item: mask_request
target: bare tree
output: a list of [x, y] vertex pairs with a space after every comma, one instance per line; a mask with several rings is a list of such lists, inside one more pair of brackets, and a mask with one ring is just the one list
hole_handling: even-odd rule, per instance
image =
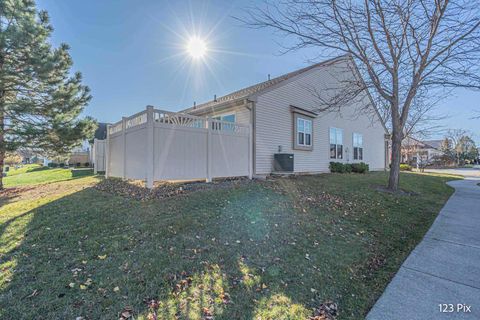
[[447, 131], [445, 139], [449, 141], [450, 145], [449, 151], [450, 155], [455, 161], [457, 165], [460, 165], [462, 161], [467, 160], [474, 160], [477, 155], [477, 149], [475, 144], [467, 130], [459, 129], [451, 129]]
[[[351, 56], [364, 82], [357, 82], [358, 88], [369, 91], [391, 134], [392, 146], [392, 162], [388, 185], [389, 190], [398, 190], [402, 139], [430, 116], [435, 102], [446, 96], [455, 87], [480, 89], [480, 6], [473, 0], [366, 0], [362, 1], [340, 0], [284, 0], [267, 2], [263, 6], [247, 9], [246, 16], [240, 19], [253, 28], [271, 28], [290, 39], [284, 46], [285, 52], [307, 48], [317, 48], [319, 56], [330, 56], [345, 53]], [[322, 102], [323, 110], [340, 105], [338, 101]]]

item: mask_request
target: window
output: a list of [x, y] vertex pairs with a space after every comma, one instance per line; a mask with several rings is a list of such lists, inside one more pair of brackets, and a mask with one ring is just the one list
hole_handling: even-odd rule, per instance
[[235, 114], [224, 114], [226, 115], [221, 115], [213, 117], [212, 118], [212, 119], [217, 120], [228, 122], [235, 122], [236, 118], [235, 119]]
[[317, 114], [309, 110], [297, 107], [291, 105], [290, 110], [292, 114], [293, 126], [292, 139], [293, 149], [297, 150], [308, 151], [312, 151], [313, 149], [314, 137], [313, 139], [314, 129], [314, 120]]
[[[213, 120], [217, 120], [227, 122], [235, 123], [236, 119], [236, 118], [235, 114], [224, 114], [226, 115], [221, 115], [213, 117], [212, 118]], [[234, 125], [225, 124], [223, 127], [223, 130], [226, 131], [233, 131], [234, 129]], [[222, 130], [222, 123], [214, 123], [214, 130]]]
[[227, 122], [235, 122], [236, 119], [235, 114], [227, 114], [229, 115], [225, 115], [221, 116], [221, 120]]
[[335, 159], [343, 159], [343, 131], [342, 129], [334, 128], [330, 128], [330, 158]]
[[363, 138], [362, 134], [354, 133], [353, 134], [353, 148], [354, 152], [353, 157], [354, 160], [363, 160]]
[[306, 118], [297, 117], [297, 124], [296, 129], [297, 141], [296, 141], [298, 146], [311, 147], [312, 145], [312, 120], [304, 119]]

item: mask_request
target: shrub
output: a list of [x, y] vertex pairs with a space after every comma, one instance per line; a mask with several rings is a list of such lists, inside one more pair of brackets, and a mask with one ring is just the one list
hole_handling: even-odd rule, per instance
[[412, 167], [410, 165], [406, 164], [400, 164], [400, 170], [403, 171], [412, 171]]
[[60, 163], [59, 166], [60, 168], [64, 168], [65, 166], [65, 164], [64, 163]]
[[361, 163], [357, 163], [351, 164], [352, 170], [352, 172], [359, 173], [365, 173], [369, 171], [369, 165], [363, 162], [359, 162]]
[[345, 173], [346, 172], [345, 165], [339, 162], [330, 162], [330, 166], [329, 167], [331, 172], [341, 173]]
[[344, 164], [345, 172], [347, 173], [351, 173], [353, 169], [352, 166], [352, 164]]
[[350, 164], [350, 163], [345, 164], [338, 162], [330, 162], [330, 166], [329, 167], [331, 172], [342, 173], [352, 173], [350, 172], [359, 173], [365, 173], [369, 171], [369, 165], [363, 162]]
[[48, 162], [48, 167], [53, 168], [54, 168], [58, 167], [58, 163], [50, 162], [49, 164]]

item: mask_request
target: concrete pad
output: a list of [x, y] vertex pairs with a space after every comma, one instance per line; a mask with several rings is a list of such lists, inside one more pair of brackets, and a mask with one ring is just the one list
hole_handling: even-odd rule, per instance
[[[367, 320], [431, 320], [446, 319], [450, 320], [455, 319], [480, 319], [480, 290], [429, 275], [402, 267], [388, 286], [384, 293], [366, 317]], [[471, 313], [456, 312], [448, 313], [441, 313], [439, 304], [454, 304], [456, 308], [456, 303], [471, 305]]]
[[402, 266], [409, 268], [442, 278], [480, 289], [480, 248], [473, 248], [453, 243], [440, 240], [424, 239], [415, 249], [410, 255]]

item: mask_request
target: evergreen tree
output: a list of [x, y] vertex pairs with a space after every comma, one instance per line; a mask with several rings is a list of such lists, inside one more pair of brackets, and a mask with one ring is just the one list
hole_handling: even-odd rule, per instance
[[448, 159], [448, 161], [455, 161], [455, 153], [452, 144], [451, 140], [447, 138], [444, 138], [443, 142], [442, 140], [441, 150], [443, 153], [443, 157], [441, 157], [445, 160]]
[[[53, 30], [46, 11], [37, 11], [34, 0], [0, 0], [0, 173], [2, 173], [6, 151], [13, 151], [20, 147], [27, 148], [45, 153], [65, 154], [93, 134], [96, 124], [91, 118], [79, 119], [80, 114], [91, 98], [88, 87], [81, 84], [81, 73], [70, 74], [70, 69], [73, 62], [68, 52], [69, 48], [65, 43], [54, 49], [48, 40]], [[0, 189], [3, 187], [0, 174]]]

